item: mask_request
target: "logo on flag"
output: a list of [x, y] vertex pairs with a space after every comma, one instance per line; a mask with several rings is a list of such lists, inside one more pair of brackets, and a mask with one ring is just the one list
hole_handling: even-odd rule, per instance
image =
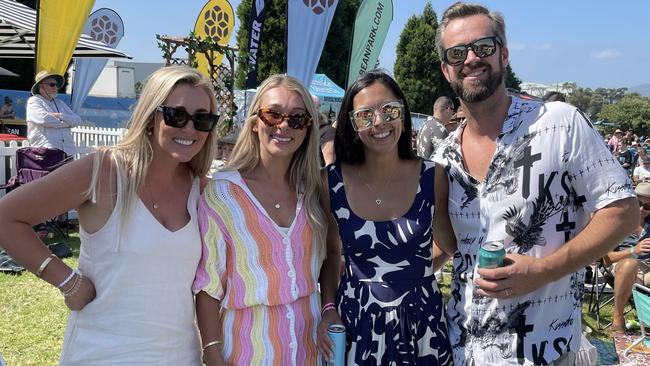
[[[231, 4], [226, 0], [210, 0], [204, 6], [198, 16], [194, 29], [194, 33], [199, 37], [211, 37], [217, 44], [225, 46], [230, 40], [234, 26], [234, 14]], [[205, 75], [211, 77], [210, 63], [204, 54], [199, 53], [196, 55], [197, 69]], [[223, 54], [216, 52], [211, 52], [207, 55], [211, 60], [213, 65], [221, 65], [223, 58]]]
[[118, 32], [119, 28], [117, 23], [113, 21], [106, 15], [102, 15], [98, 17], [92, 18], [90, 26], [90, 37], [97, 41], [100, 41], [105, 43], [111, 47], [115, 47], [117, 42], [121, 38], [121, 34], [118, 39]]
[[306, 6], [311, 8], [311, 9], [315, 14], [319, 15], [325, 12], [326, 9], [330, 7], [334, 4], [335, 0], [303, 0], [303, 2]]

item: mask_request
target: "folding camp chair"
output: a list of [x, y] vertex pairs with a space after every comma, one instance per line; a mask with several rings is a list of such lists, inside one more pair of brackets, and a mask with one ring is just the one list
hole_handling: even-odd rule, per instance
[[[588, 309], [589, 312], [595, 315], [598, 329], [603, 329], [611, 326], [611, 322], [601, 325], [601, 310], [609, 305], [613, 306], [614, 298], [614, 275], [608, 266], [605, 265], [602, 258], [597, 261], [593, 275], [593, 281], [590, 293], [590, 299]], [[630, 300], [628, 303], [629, 308], [626, 308], [625, 313], [626, 314], [633, 309], [633, 304]]]
[[[11, 190], [37, 179], [43, 177], [61, 166], [73, 158], [72, 156], [68, 157], [63, 150], [54, 148], [38, 147], [26, 147], [16, 150], [16, 163], [17, 175], [13, 177], [4, 185], [0, 185], [0, 189], [4, 189]], [[57, 216], [47, 221], [45, 225], [49, 232], [55, 231], [63, 236], [68, 236], [67, 223], [67, 218], [65, 232], [57, 222]]]
[[647, 332], [646, 327], [650, 327], [650, 288], [644, 286], [639, 284], [635, 284], [632, 293], [636, 308], [638, 320], [641, 331], [641, 336], [637, 339], [628, 347], [624, 350], [624, 357], [628, 354], [631, 349], [641, 342], [645, 340], [645, 345], [650, 347], [650, 336]]

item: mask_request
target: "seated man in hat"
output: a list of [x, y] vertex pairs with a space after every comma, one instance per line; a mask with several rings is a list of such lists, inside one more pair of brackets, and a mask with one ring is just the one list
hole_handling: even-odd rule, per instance
[[82, 123], [82, 119], [76, 114], [63, 102], [57, 99], [58, 89], [63, 85], [63, 76], [51, 73], [47, 71], [41, 71], [36, 75], [34, 84], [31, 89], [32, 96], [27, 100], [26, 117], [28, 128], [28, 138], [31, 146], [41, 146], [60, 149], [70, 156], [75, 154], [76, 150], [72, 135], [71, 128]]
[[643, 283], [646, 287], [650, 285], [650, 225], [645, 221], [650, 213], [650, 183], [642, 182], [637, 185], [635, 189], [639, 203], [640, 214], [638, 227], [612, 251], [607, 254], [603, 259], [605, 265], [613, 264], [614, 280], [614, 311], [612, 315], [612, 330], [616, 332], [625, 332], [624, 309], [629, 300], [635, 282]]

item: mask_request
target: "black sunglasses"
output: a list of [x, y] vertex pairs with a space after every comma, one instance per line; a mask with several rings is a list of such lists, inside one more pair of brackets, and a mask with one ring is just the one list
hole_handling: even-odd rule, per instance
[[638, 200], [639, 206], [645, 210], [648, 211], [650, 211], [650, 203], [642, 203], [641, 200]]
[[49, 82], [51, 83], [45, 83], [43, 84], [51, 87], [58, 87], [58, 84], [54, 82]]
[[156, 110], [162, 113], [165, 124], [170, 127], [181, 128], [185, 127], [189, 120], [192, 119], [194, 130], [205, 132], [211, 132], [216, 125], [219, 119], [218, 115], [207, 112], [198, 112], [192, 115], [189, 114], [183, 107], [159, 106]]
[[257, 114], [260, 119], [266, 125], [270, 127], [276, 126], [280, 124], [286, 119], [290, 128], [295, 129], [303, 129], [311, 125], [312, 121], [311, 115], [304, 113], [299, 113], [291, 114], [285, 113], [283, 114], [269, 108], [262, 108], [258, 110]]
[[476, 40], [469, 44], [461, 44], [445, 49], [443, 56], [445, 64], [446, 63], [453, 66], [463, 63], [466, 59], [468, 54], [468, 50], [471, 48], [475, 55], [481, 58], [489, 57], [495, 53], [498, 45], [501, 47], [502, 43], [498, 37], [494, 36], [490, 36]]

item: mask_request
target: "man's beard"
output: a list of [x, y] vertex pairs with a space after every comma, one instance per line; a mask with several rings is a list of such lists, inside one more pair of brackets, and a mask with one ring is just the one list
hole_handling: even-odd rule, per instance
[[460, 77], [451, 83], [450, 84], [455, 93], [466, 103], [474, 103], [481, 102], [487, 99], [492, 95], [502, 82], [504, 78], [505, 72], [501, 58], [499, 58], [499, 69], [495, 72], [492, 71], [492, 67], [487, 63], [479, 62], [474, 67], [485, 67], [488, 74], [486, 82], [480, 81], [476, 84], [466, 87], [463, 84], [464, 78]]

